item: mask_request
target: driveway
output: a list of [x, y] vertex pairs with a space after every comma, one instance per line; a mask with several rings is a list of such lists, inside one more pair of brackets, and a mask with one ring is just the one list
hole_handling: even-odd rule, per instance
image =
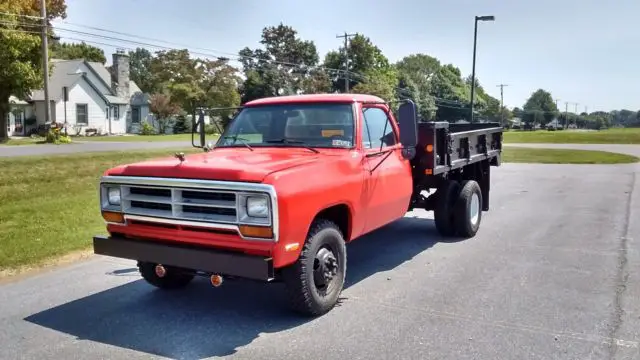
[[89, 142], [76, 143], [61, 145], [46, 144], [34, 145], [22, 145], [16, 146], [0, 145], [0, 157], [30, 156], [37, 155], [69, 154], [91, 152], [120, 151], [133, 150], [182, 148], [191, 146], [190, 142], [186, 141], [147, 142], [101, 142], [97, 141], [93, 142]]
[[287, 310], [282, 285], [227, 281], [221, 288], [213, 288], [202, 278], [186, 289], [174, 292], [157, 291], [139, 279], [134, 262], [98, 257], [0, 287], [0, 345], [2, 359], [206, 359], [219, 357], [244, 359], [639, 359], [640, 331], [640, 178], [637, 165], [551, 165], [503, 164], [492, 175], [491, 211], [483, 214], [482, 227], [474, 239], [456, 242], [443, 241], [437, 234], [429, 213], [416, 212], [349, 245], [347, 279], [342, 303], [330, 313], [314, 320], [296, 317]]

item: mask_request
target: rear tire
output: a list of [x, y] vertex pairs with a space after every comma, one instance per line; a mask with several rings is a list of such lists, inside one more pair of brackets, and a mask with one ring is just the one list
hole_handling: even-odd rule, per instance
[[177, 269], [167, 266], [165, 266], [166, 270], [164, 277], [159, 277], [155, 271], [156, 263], [138, 262], [138, 268], [141, 275], [148, 283], [158, 288], [165, 289], [176, 289], [185, 287], [194, 279], [194, 275], [182, 272]]
[[322, 219], [314, 221], [312, 225], [303, 248], [297, 261], [283, 270], [283, 278], [291, 308], [298, 313], [308, 316], [320, 316], [331, 310], [337, 303], [345, 281], [347, 256], [345, 243], [343, 235], [336, 224], [327, 220]]
[[479, 184], [475, 181], [471, 180], [462, 182], [461, 190], [455, 204], [454, 212], [455, 226], [457, 234], [464, 238], [473, 238], [479, 229], [482, 217], [482, 205], [483, 201], [482, 194]]
[[455, 235], [455, 223], [454, 219], [455, 215], [454, 210], [455, 203], [458, 197], [460, 187], [457, 181], [447, 180], [438, 188], [436, 194], [436, 203], [434, 213], [434, 220], [437, 231], [444, 237], [451, 237]]

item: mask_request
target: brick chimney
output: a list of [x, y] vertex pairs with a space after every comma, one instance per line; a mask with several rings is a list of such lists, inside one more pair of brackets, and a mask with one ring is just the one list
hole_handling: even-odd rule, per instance
[[127, 99], [130, 97], [130, 69], [129, 56], [122, 50], [117, 50], [112, 56], [113, 62], [111, 74], [112, 88], [116, 95], [116, 96]]

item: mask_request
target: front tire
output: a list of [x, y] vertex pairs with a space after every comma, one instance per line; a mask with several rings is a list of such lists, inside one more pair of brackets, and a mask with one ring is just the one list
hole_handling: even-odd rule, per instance
[[283, 277], [291, 308], [298, 313], [309, 316], [319, 316], [328, 312], [337, 304], [339, 296], [344, 286], [346, 271], [346, 248], [343, 235], [336, 224], [327, 220], [321, 219], [315, 221], [312, 225], [298, 260], [293, 264], [283, 270]]
[[141, 275], [149, 284], [161, 289], [178, 289], [186, 286], [194, 279], [194, 275], [179, 271], [179, 270], [165, 265], [166, 273], [162, 278], [156, 274], [156, 264], [147, 262], [138, 262], [138, 268]]
[[473, 238], [479, 229], [482, 217], [482, 205], [483, 201], [481, 189], [477, 182], [472, 180], [467, 180], [462, 183], [461, 190], [455, 204], [454, 212], [454, 216], [456, 231], [458, 235], [464, 238]]

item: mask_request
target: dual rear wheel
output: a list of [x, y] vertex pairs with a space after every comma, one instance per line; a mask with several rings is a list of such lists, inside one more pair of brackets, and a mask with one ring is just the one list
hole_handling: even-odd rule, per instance
[[482, 217], [482, 193], [479, 184], [473, 180], [466, 180], [459, 182], [451, 180], [447, 180], [441, 184], [436, 193], [436, 204], [434, 212], [435, 225], [439, 233], [445, 237], [456, 237], [469, 238], [475, 236], [479, 228]]

